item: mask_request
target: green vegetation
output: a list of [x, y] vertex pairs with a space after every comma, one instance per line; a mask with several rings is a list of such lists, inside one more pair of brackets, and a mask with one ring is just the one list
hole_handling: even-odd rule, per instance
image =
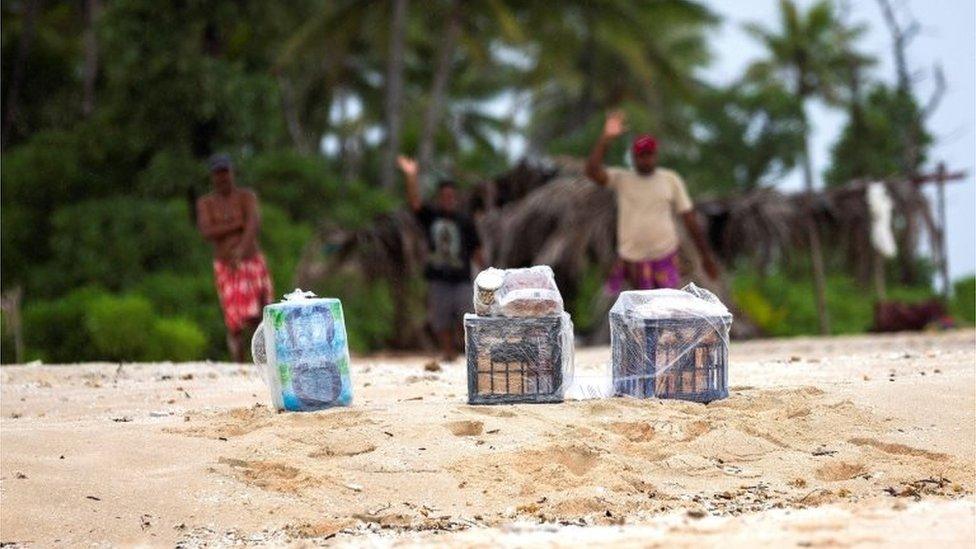
[[954, 284], [954, 291], [951, 311], [954, 317], [964, 323], [971, 325], [976, 324], [976, 276], [971, 276], [957, 280]]
[[[858, 178], [884, 178], [897, 175], [905, 169], [918, 170], [925, 162], [924, 151], [933, 140], [920, 122], [919, 108], [914, 98], [905, 92], [877, 84], [864, 101], [860, 102], [837, 142], [832, 149], [832, 163], [824, 177], [829, 184], [839, 185]], [[921, 154], [914, 158], [911, 166], [905, 166], [904, 144], [906, 140], [902, 128], [909, 128], [919, 142]]]
[[[733, 295], [737, 304], [757, 325], [766, 334], [772, 336], [790, 336], [817, 333], [817, 314], [808, 269], [771, 273], [763, 277], [747, 268], [737, 268], [732, 283]], [[827, 277], [826, 296], [832, 320], [832, 333], [841, 334], [865, 332], [872, 327], [874, 316], [874, 302], [870, 288], [843, 274], [834, 274]], [[922, 301], [934, 297], [934, 291], [928, 286], [896, 286], [887, 288], [887, 299], [914, 302]]]
[[[529, 154], [586, 154], [609, 108], [624, 108], [633, 129], [662, 135], [662, 161], [682, 171], [695, 194], [727, 195], [771, 185], [796, 166], [807, 166], [805, 103], [818, 99], [849, 113], [850, 120], [825, 178], [835, 184], [852, 177], [880, 177], [921, 167], [929, 141], [910, 90], [885, 88], [861, 74], [871, 61], [856, 50], [863, 29], [840, 20], [827, 0], [800, 9], [790, 0], [780, 0], [777, 29], [749, 28], [767, 53], [727, 88], [705, 85], [701, 76], [712, 61], [709, 40], [721, 21], [697, 0], [559, 2], [431, 0], [396, 17], [398, 0], [369, 1], [151, 0], [4, 2], [0, 86], [3, 110], [0, 203], [1, 274], [4, 290], [23, 287], [23, 329], [28, 357], [49, 361], [226, 358], [224, 331], [213, 282], [210, 250], [193, 226], [192, 200], [209, 190], [204, 161], [212, 152], [229, 152], [237, 162], [239, 182], [256, 190], [261, 200], [262, 242], [279, 296], [293, 287], [297, 264], [318, 228], [360, 229], [404, 202], [392, 174], [392, 147], [419, 157], [424, 184], [446, 175], [470, 186], [509, 167], [509, 143], [524, 142]], [[360, 281], [355, 273], [341, 272], [315, 291], [342, 297], [352, 347], [360, 352], [388, 345], [395, 336], [394, 314], [423, 315], [423, 281], [413, 278], [395, 295], [388, 280]], [[736, 274], [737, 295], [772, 333], [814, 331], [805, 283], [779, 273], [760, 281], [747, 272]], [[849, 297], [864, 294], [841, 274], [832, 275], [829, 290], [838, 332], [864, 329], [864, 313]], [[594, 304], [603, 279], [596, 265], [577, 281], [578, 297], [569, 305], [581, 330], [591, 330], [600, 319]], [[916, 150], [911, 165], [899, 165], [900, 145], [909, 136]], [[0, 361], [12, 361], [12, 343], [4, 331]], [[627, 139], [621, 139], [608, 158], [623, 159]], [[972, 322], [972, 300], [953, 309]], [[974, 292], [965, 282], [959, 300]]]
[[28, 359], [38, 359], [51, 362], [71, 362], [89, 360], [189, 360], [201, 356], [207, 344], [207, 337], [193, 321], [185, 318], [161, 316], [147, 298], [134, 294], [111, 294], [97, 288], [82, 288], [57, 299], [37, 301], [24, 309], [24, 320]]

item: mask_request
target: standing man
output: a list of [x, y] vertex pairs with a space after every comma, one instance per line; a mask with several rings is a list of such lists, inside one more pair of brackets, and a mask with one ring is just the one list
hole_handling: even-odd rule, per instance
[[674, 216], [680, 216], [699, 250], [705, 271], [713, 279], [718, 276], [719, 270], [693, 211], [693, 204], [679, 175], [671, 170], [657, 166], [657, 141], [650, 135], [640, 135], [633, 141], [631, 153], [635, 170], [619, 168], [604, 168], [603, 163], [608, 144], [624, 132], [625, 115], [618, 111], [608, 115], [601, 135], [589, 157], [586, 166], [586, 175], [598, 185], [607, 186], [616, 191], [618, 215], [617, 232], [618, 259], [607, 282], [607, 291], [615, 295], [621, 291], [625, 282], [635, 289], [677, 288], [681, 283], [677, 255], [680, 242]]
[[429, 250], [424, 276], [428, 283], [428, 294], [427, 298], [428, 320], [437, 338], [444, 361], [452, 361], [463, 344], [463, 315], [472, 309], [473, 292], [471, 278], [472, 260], [480, 271], [483, 265], [480, 240], [471, 218], [459, 211], [456, 184], [451, 181], [441, 181], [438, 186], [434, 207], [422, 204], [418, 185], [417, 164], [414, 160], [404, 156], [398, 156], [398, 164], [404, 175], [408, 203], [425, 232]]
[[235, 186], [232, 162], [227, 155], [219, 154], [211, 157], [208, 162], [209, 171], [214, 190], [197, 201], [196, 207], [198, 228], [205, 238], [212, 243], [214, 250], [214, 268], [217, 288], [227, 331], [227, 341], [232, 360], [239, 363], [244, 361], [248, 338], [261, 320], [263, 307], [273, 300], [273, 289], [267, 265], [258, 243], [258, 233], [260, 222], [257, 197], [253, 191]]

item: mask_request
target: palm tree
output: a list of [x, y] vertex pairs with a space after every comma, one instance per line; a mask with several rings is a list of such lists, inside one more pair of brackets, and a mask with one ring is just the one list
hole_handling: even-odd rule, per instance
[[444, 19], [443, 31], [439, 38], [440, 42], [435, 63], [434, 73], [427, 105], [424, 115], [418, 155], [419, 172], [421, 176], [428, 170], [433, 159], [435, 134], [443, 111], [449, 79], [453, 63], [457, 40], [461, 31], [462, 21], [462, 8], [460, 0], [450, 0]]
[[[801, 157], [805, 187], [810, 196], [807, 201], [813, 202], [814, 176], [809, 147], [809, 119], [804, 109], [809, 98], [819, 97], [831, 103], [838, 102], [838, 85], [850, 71], [852, 57], [848, 52], [857, 31], [840, 25], [830, 0], [820, 0], [803, 13], [792, 0], [780, 0], [780, 28], [774, 31], [755, 24], [746, 24], [746, 30], [766, 46], [768, 58], [752, 65], [748, 71], [749, 77], [759, 80], [778, 78], [786, 82], [799, 102], [802, 110], [803, 138]], [[824, 262], [819, 232], [812, 215], [808, 215], [806, 227], [809, 241], [816, 303], [821, 333], [826, 334], [830, 331], [829, 314], [826, 307]]]
[[538, 38], [538, 45], [529, 54], [536, 64], [526, 81], [533, 93], [532, 144], [537, 148], [556, 139], [575, 135], [604, 110], [622, 105], [635, 106], [630, 115], [635, 125], [665, 131], [674, 138], [687, 134], [688, 123], [679, 107], [695, 96], [698, 86], [693, 73], [710, 59], [705, 30], [718, 21], [717, 17], [700, 3], [689, 0], [653, 0], [637, 3], [624, 0], [609, 0], [597, 3], [584, 0], [570, 0], [559, 4], [560, 17], [553, 17], [551, 6], [543, 2], [523, 2], [516, 10], [522, 25]]
[[[292, 129], [305, 126], [311, 140], [317, 142], [325, 132], [335, 132], [340, 139], [339, 151], [357, 151], [354, 159], [341, 154], [344, 173], [348, 164], [361, 161], [364, 131], [384, 127], [386, 135], [401, 139], [396, 148], [412, 149], [417, 142], [422, 172], [430, 172], [437, 164], [438, 153], [450, 152], [453, 158], [463, 149], [496, 148], [489, 135], [500, 133], [504, 123], [479, 111], [481, 105], [520, 79], [509, 69], [499, 66], [491, 50], [500, 41], [516, 41], [519, 37], [509, 5], [501, 2], [464, 2], [460, 0], [432, 0], [424, 4], [424, 10], [407, 10], [402, 47], [395, 48], [403, 69], [390, 73], [394, 58], [390, 29], [394, 26], [390, 0], [346, 0], [331, 4], [307, 20], [283, 46], [277, 65], [284, 99], [292, 98], [285, 119], [292, 136], [303, 133]], [[324, 125], [304, 124], [301, 111], [313, 101], [326, 104], [318, 111], [328, 113], [333, 103], [341, 110], [347, 99], [362, 106], [354, 121], [341, 116], [342, 122], [323, 120]], [[424, 108], [404, 111], [398, 120], [390, 116], [390, 94], [401, 94], [400, 103], [419, 104]], [[387, 139], [379, 159], [381, 178], [385, 169], [391, 144]], [[390, 132], [389, 122], [400, 123], [402, 131]], [[389, 76], [402, 72], [399, 85]]]
[[513, 86], [528, 99], [529, 120], [526, 130], [529, 154], [585, 154], [591, 145], [593, 124], [610, 108], [625, 108], [635, 130], [660, 132], [667, 136], [667, 154], [694, 147], [698, 142], [691, 133], [693, 112], [689, 107], [705, 88], [694, 74], [710, 60], [707, 30], [719, 21], [717, 16], [699, 2], [690, 0], [605, 1], [567, 0], [559, 3], [559, 16], [554, 18], [551, 4], [526, 0], [506, 3], [515, 15], [514, 23], [531, 39], [522, 50], [532, 69]]
[[[838, 102], [838, 85], [844, 80], [845, 72], [849, 69], [851, 57], [847, 50], [854, 36], [838, 22], [830, 0], [819, 0], [805, 12], [800, 11], [793, 0], [779, 0], [780, 28], [774, 30], [750, 23], [744, 28], [767, 48], [767, 59], [754, 63], [748, 71], [750, 77], [759, 80], [777, 78], [785, 82], [798, 99], [805, 112], [807, 101], [815, 96], [832, 103]], [[815, 185], [809, 146], [809, 120], [804, 111], [804, 144], [801, 156], [805, 186], [808, 191], [812, 191]]]
[[403, 114], [402, 109], [404, 86], [404, 50], [407, 20], [408, 0], [392, 0], [393, 12], [390, 27], [390, 42], [387, 61], [387, 68], [385, 86], [385, 100], [386, 148], [381, 168], [381, 185], [388, 190], [394, 187], [396, 175], [396, 156], [400, 153], [401, 131]]
[[19, 93], [26, 77], [26, 68], [36, 28], [37, 19], [43, 3], [41, 0], [29, 0], [23, 8], [21, 27], [18, 40], [18, 46], [7, 93], [7, 99], [3, 115], [2, 128], [0, 135], [0, 149], [8, 144], [14, 128], [19, 109]]

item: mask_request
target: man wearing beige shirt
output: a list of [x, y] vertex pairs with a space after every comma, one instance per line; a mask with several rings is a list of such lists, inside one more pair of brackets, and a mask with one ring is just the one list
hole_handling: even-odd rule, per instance
[[597, 184], [616, 190], [618, 217], [617, 231], [618, 259], [607, 282], [608, 291], [619, 294], [625, 282], [635, 289], [676, 288], [681, 283], [677, 257], [680, 241], [674, 217], [680, 216], [700, 253], [705, 271], [713, 279], [717, 277], [719, 270], [693, 211], [693, 205], [682, 180], [676, 172], [657, 166], [657, 142], [651, 135], [641, 135], [634, 140], [631, 153], [635, 169], [605, 168], [603, 162], [608, 144], [624, 132], [624, 115], [618, 111], [608, 115], [603, 132], [586, 162], [586, 175]]

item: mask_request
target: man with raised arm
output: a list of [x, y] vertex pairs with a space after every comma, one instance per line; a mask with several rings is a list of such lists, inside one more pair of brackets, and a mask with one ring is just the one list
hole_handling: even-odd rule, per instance
[[417, 163], [408, 157], [399, 156], [398, 164], [405, 177], [406, 194], [409, 206], [424, 230], [428, 245], [428, 256], [424, 274], [428, 284], [427, 306], [429, 323], [437, 338], [443, 359], [449, 361], [454, 359], [459, 348], [463, 347], [463, 314], [472, 310], [473, 293], [471, 279], [472, 261], [479, 270], [483, 267], [479, 236], [470, 217], [459, 211], [456, 184], [452, 181], [446, 180], [439, 183], [433, 205], [423, 205], [419, 189]]
[[261, 320], [263, 307], [273, 300], [273, 289], [267, 265], [258, 243], [258, 234], [260, 223], [257, 197], [253, 191], [235, 186], [232, 162], [227, 155], [219, 154], [209, 158], [208, 165], [214, 190], [196, 201], [196, 214], [198, 229], [213, 246], [216, 285], [227, 331], [227, 341], [232, 360], [239, 362], [244, 361], [249, 336]]
[[623, 113], [616, 111], [608, 115], [601, 135], [588, 158], [585, 171], [588, 178], [602, 186], [608, 186], [616, 192], [618, 216], [617, 229], [618, 259], [607, 281], [607, 291], [614, 294], [621, 292], [625, 283], [634, 289], [676, 288], [681, 284], [677, 255], [680, 242], [674, 216], [680, 216], [700, 253], [705, 271], [713, 279], [718, 276], [719, 270], [693, 210], [693, 205], [683, 182], [677, 172], [657, 166], [657, 141], [649, 134], [640, 135], [633, 141], [631, 151], [634, 170], [619, 168], [605, 168], [603, 164], [607, 146], [624, 132], [625, 119]]

